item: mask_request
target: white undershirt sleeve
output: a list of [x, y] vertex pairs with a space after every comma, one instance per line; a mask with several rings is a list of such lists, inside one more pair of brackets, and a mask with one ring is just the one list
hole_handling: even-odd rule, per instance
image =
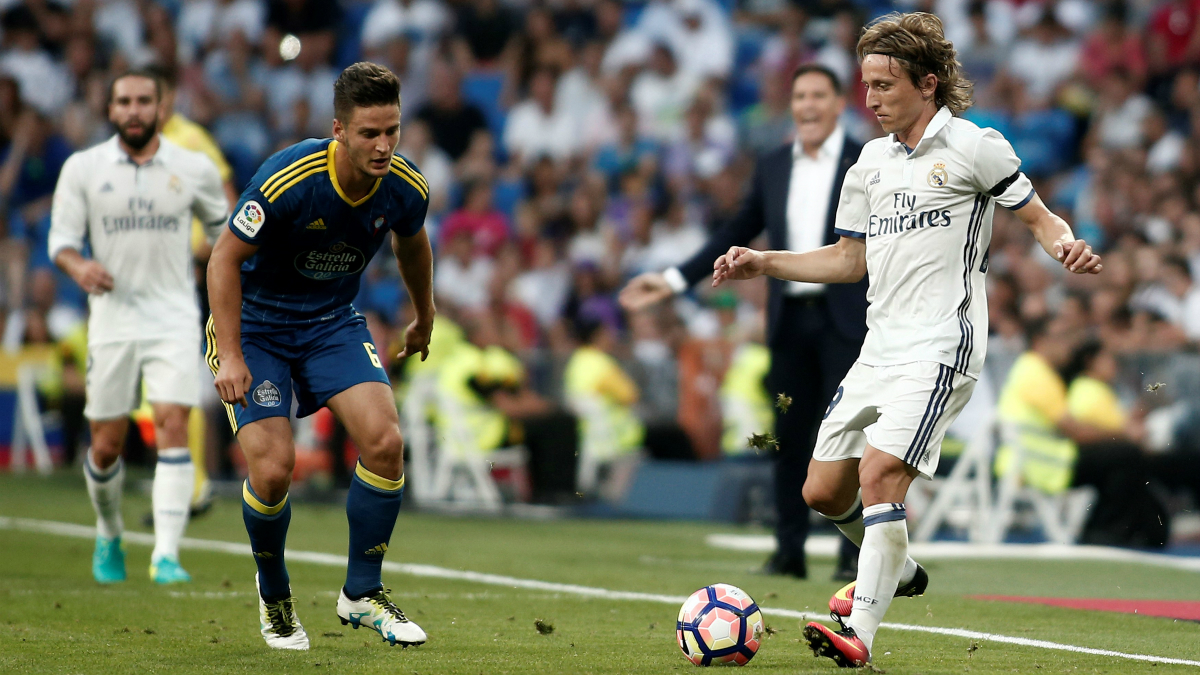
[[56, 186], [51, 207], [51, 225], [48, 237], [49, 260], [54, 261], [58, 253], [67, 248], [82, 251], [87, 233], [87, 200], [83, 176], [86, 171], [86, 167], [81, 166], [82, 158], [78, 153], [68, 158], [61, 171]]
[[192, 207], [193, 213], [205, 226], [206, 233], [210, 240], [215, 240], [224, 226], [229, 214], [229, 206], [217, 167], [206, 158], [200, 165], [197, 178], [197, 188]]

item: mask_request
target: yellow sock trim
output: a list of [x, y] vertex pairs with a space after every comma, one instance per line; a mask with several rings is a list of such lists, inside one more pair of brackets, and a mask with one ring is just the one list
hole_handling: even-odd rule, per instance
[[266, 505], [254, 496], [250, 489], [247, 479], [243, 485], [243, 498], [246, 504], [256, 511], [264, 515], [271, 516], [278, 514], [283, 509], [287, 502], [288, 498], [287, 493], [279, 503], [271, 506]]
[[369, 485], [387, 491], [398, 491], [405, 485], [405, 476], [402, 474], [398, 480], [390, 480], [379, 476], [366, 469], [361, 462], [357, 463], [355, 472], [358, 477]]

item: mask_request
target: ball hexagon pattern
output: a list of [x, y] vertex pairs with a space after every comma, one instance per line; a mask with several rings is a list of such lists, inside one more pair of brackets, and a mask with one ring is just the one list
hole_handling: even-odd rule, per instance
[[754, 656], [761, 644], [764, 627], [762, 615], [754, 601], [742, 589], [726, 584], [715, 584], [698, 590], [687, 599], [680, 610], [677, 623], [677, 642], [685, 657], [695, 665], [706, 666], [717, 664], [744, 665]]

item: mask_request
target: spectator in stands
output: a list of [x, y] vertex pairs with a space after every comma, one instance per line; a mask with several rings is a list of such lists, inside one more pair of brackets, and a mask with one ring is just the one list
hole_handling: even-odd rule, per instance
[[1149, 74], [1160, 82], [1166, 80], [1177, 70], [1185, 66], [1200, 63], [1200, 5], [1190, 0], [1170, 0], [1158, 7], [1151, 16], [1147, 26], [1147, 60]]
[[456, 13], [456, 38], [452, 47], [456, 63], [464, 71], [495, 67], [506, 53], [511, 53], [513, 42], [519, 28], [518, 21], [511, 10], [498, 0], [476, 0], [459, 4]]
[[[403, 38], [415, 53], [414, 60], [426, 64], [430, 61], [438, 43], [451, 27], [453, 20], [446, 3], [435, 0], [376, 0], [364, 19], [360, 38], [363, 48], [369, 52], [380, 51], [389, 43], [398, 38]], [[408, 89], [408, 82], [402, 78], [404, 89]]]
[[1119, 69], [1128, 73], [1138, 88], [1145, 84], [1148, 68], [1141, 37], [1129, 24], [1129, 9], [1126, 0], [1110, 0], [1103, 5], [1101, 21], [1084, 40], [1079, 62], [1081, 71], [1091, 86], [1096, 89], [1102, 88], [1107, 77]]
[[435, 143], [454, 160], [458, 160], [466, 151], [474, 133], [489, 127], [482, 111], [475, 105], [463, 100], [460, 89], [461, 80], [455, 67], [443, 62], [434, 64], [430, 77], [429, 100], [416, 111], [415, 117], [429, 125]]
[[1100, 87], [1100, 100], [1093, 114], [1093, 124], [1100, 144], [1107, 149], [1118, 150], [1139, 147], [1143, 144], [1143, 124], [1147, 116], [1151, 114], [1154, 105], [1150, 98], [1140, 92], [1130, 71], [1118, 67], [1110, 71]]
[[446, 218], [441, 228], [440, 239], [442, 246], [447, 246], [451, 240], [463, 233], [467, 234], [473, 242], [475, 253], [487, 257], [494, 257], [500, 246], [510, 238], [511, 230], [507, 218], [495, 209], [492, 199], [493, 195], [493, 186], [485, 181], [473, 181], [463, 186], [463, 205]]
[[581, 149], [579, 126], [570, 114], [570, 110], [556, 106], [555, 92], [557, 81], [557, 72], [551, 67], [541, 67], [536, 70], [530, 78], [528, 98], [512, 108], [507, 119], [503, 141], [505, 149], [517, 163], [527, 164], [544, 156], [550, 157], [557, 161], [567, 161]]
[[632, 106], [637, 111], [643, 133], [658, 142], [666, 142], [672, 139], [677, 128], [701, 83], [694, 73], [679, 68], [676, 55], [666, 43], [660, 42], [653, 47], [648, 67], [633, 82], [629, 93]]
[[631, 107], [623, 106], [615, 111], [618, 134], [616, 142], [599, 147], [594, 156], [593, 167], [606, 177], [610, 190], [615, 191], [619, 184], [619, 176], [627, 172], [642, 172], [653, 176], [657, 167], [658, 144], [639, 132], [637, 113]]
[[791, 80], [789, 75], [764, 68], [760, 82], [760, 100], [742, 112], [739, 119], [739, 140], [744, 149], [758, 155], [789, 141], [794, 133], [794, 123], [790, 113]]
[[1080, 48], [1079, 43], [1056, 18], [1053, 8], [1047, 7], [1041, 10], [1041, 19], [1026, 31], [1026, 35], [1014, 44], [1008, 58], [1008, 71], [1025, 84], [1030, 97], [1037, 101], [1049, 101], [1053, 99], [1059, 86], [1076, 72]]
[[44, 114], [56, 114], [66, 105], [71, 93], [70, 81], [66, 69], [43, 48], [40, 39], [37, 20], [32, 11], [22, 3], [9, 8], [0, 15], [0, 27], [3, 37], [3, 50], [0, 54], [0, 72], [9, 75], [18, 83], [22, 99]]
[[435, 269], [434, 288], [439, 300], [444, 300], [461, 309], [474, 311], [481, 308], [488, 302], [488, 290], [494, 270], [494, 263], [491, 258], [478, 254], [472, 232], [465, 228], [460, 228], [453, 236], [443, 241]]

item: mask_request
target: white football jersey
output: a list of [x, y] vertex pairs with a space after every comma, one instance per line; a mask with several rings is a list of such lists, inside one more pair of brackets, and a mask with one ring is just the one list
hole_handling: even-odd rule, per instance
[[922, 361], [940, 362], [964, 374], [978, 379], [985, 358], [988, 328], [985, 282], [995, 203], [1014, 210], [1023, 206], [1035, 195], [1030, 181], [1019, 170], [1020, 162], [1009, 143], [996, 131], [954, 116], [944, 107], [933, 118], [916, 147], [909, 150], [892, 135], [867, 142], [856, 164], [847, 172], [834, 225], [839, 235], [865, 238], [869, 288], [868, 331], [859, 360], [870, 366], [887, 366]]
[[133, 163], [114, 138], [72, 155], [64, 165], [55, 188], [48, 245], [51, 260], [66, 247], [83, 251], [85, 242], [90, 243], [92, 258], [100, 262], [114, 279], [114, 290], [89, 296], [88, 343], [94, 345], [117, 341], [170, 338], [199, 339], [199, 310], [196, 298], [190, 235], [193, 214], [206, 226], [224, 221], [229, 208], [217, 168], [205, 155], [184, 149], [159, 136], [160, 148], [150, 161], [139, 166]]

